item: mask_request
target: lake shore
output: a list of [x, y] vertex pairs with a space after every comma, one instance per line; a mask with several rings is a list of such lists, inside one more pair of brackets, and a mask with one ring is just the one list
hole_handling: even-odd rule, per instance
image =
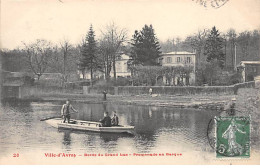
[[[260, 94], [259, 89], [249, 88], [240, 88], [237, 95], [233, 94], [206, 94], [184, 95], [161, 95], [155, 94], [151, 95], [147, 94], [139, 95], [113, 95], [107, 94], [107, 98], [105, 101], [103, 98], [103, 94], [85, 94], [87, 95], [82, 94], [64, 93], [51, 93], [41, 94], [37, 96], [31, 96], [22, 100], [29, 101], [64, 101], [64, 102], [69, 99], [74, 102], [105, 104], [105, 103], [127, 105], [135, 105], [158, 106], [163, 107], [186, 108], [206, 109], [217, 110], [223, 110], [224, 106], [233, 98], [237, 98], [237, 103], [236, 108], [240, 111], [245, 111], [253, 107], [259, 100], [259, 96]], [[254, 102], [248, 102], [248, 100], [254, 100]], [[245, 105], [250, 107], [244, 107]]]
[[140, 105], [159, 106], [164, 107], [187, 108], [209, 109], [218, 110], [222, 110], [225, 104], [233, 98], [236, 98], [240, 95], [217, 94], [206, 94], [184, 95], [163, 95], [155, 94], [151, 95], [147, 94], [137, 95], [113, 95], [107, 94], [107, 98], [105, 101], [103, 98], [103, 94], [89, 94], [85, 95], [83, 94], [61, 93], [45, 93], [47, 94], [42, 94], [36, 97], [28, 97], [24, 100], [43, 101], [65, 101], [69, 98], [72, 102], [95, 103], [108, 103], [126, 105]]

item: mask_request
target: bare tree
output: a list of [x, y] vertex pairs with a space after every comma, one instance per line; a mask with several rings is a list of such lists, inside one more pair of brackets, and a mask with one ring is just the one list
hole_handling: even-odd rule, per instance
[[109, 24], [106, 27], [105, 31], [102, 31], [102, 35], [103, 35], [102, 39], [100, 41], [100, 47], [101, 53], [104, 57], [105, 70], [106, 78], [107, 80], [110, 76], [111, 66], [113, 67], [114, 79], [115, 81], [116, 79], [116, 61], [117, 57], [121, 54], [119, 52], [125, 41], [126, 43], [127, 37], [127, 30], [123, 28], [120, 28], [113, 22]]
[[71, 48], [72, 50], [72, 45], [70, 44], [68, 40], [64, 39], [61, 43], [60, 41], [61, 51], [62, 49], [63, 61], [63, 72], [62, 70], [63, 79], [64, 83], [67, 82], [68, 72], [67, 73], [68, 61], [68, 57], [70, 53]]
[[195, 34], [191, 36], [187, 37], [186, 41], [190, 44], [190, 45], [196, 52], [196, 68], [200, 67], [202, 61], [201, 58], [201, 54], [203, 53], [203, 49], [206, 41], [207, 35], [209, 32], [210, 31], [205, 29], [203, 30], [199, 30], [198, 33]]
[[229, 31], [228, 29], [227, 36], [228, 40], [230, 43], [230, 50], [231, 60], [231, 64], [234, 70], [235, 64], [234, 62], [235, 58], [234, 60], [235, 55], [234, 57], [235, 50], [235, 46], [237, 35], [235, 30], [234, 29], [230, 29]]
[[28, 45], [24, 43], [25, 49], [27, 54], [26, 55], [28, 64], [31, 71], [36, 75], [37, 75], [38, 79], [39, 80], [42, 75], [46, 70], [48, 67], [49, 60], [52, 54], [52, 48], [50, 42], [48, 42], [45, 40], [43, 40], [37, 39], [36, 42]]

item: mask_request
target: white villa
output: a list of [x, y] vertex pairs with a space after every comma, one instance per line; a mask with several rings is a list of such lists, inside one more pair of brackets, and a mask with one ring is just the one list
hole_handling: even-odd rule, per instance
[[[128, 62], [130, 58], [131, 57], [125, 54], [122, 54], [121, 56], [117, 58], [116, 63], [116, 73], [117, 77], [130, 77], [131, 75], [131, 73], [129, 69], [128, 70], [128, 66], [127, 62]], [[110, 74], [111, 77], [114, 77], [113, 69], [112, 67]]]
[[[125, 54], [123, 54], [119, 56], [116, 61], [116, 73], [117, 77], [130, 77], [131, 75], [131, 73], [129, 69], [128, 68], [127, 62], [128, 62], [130, 58], [131, 57]], [[104, 72], [99, 71], [95, 71], [93, 74], [94, 79], [100, 79], [105, 78], [105, 76]], [[88, 70], [85, 74], [85, 79], [90, 79], [91, 77], [90, 73]], [[78, 73], [81, 79], [83, 79], [83, 75], [82, 72], [78, 71]], [[113, 68], [111, 68], [110, 76], [113, 77], [114, 77]]]
[[[193, 71], [192, 72], [190, 75], [189, 81], [186, 81], [185, 77], [183, 80], [184, 84], [184, 85], [193, 84], [195, 83], [195, 67], [196, 55], [195, 53], [185, 52], [168, 52], [170, 53], [165, 53], [161, 54], [160, 58], [158, 60], [161, 66], [191, 66], [193, 67]], [[171, 83], [173, 83], [176, 85], [177, 85], [179, 76], [176, 76], [175, 79], [172, 79]], [[164, 76], [163, 81], [166, 85], [166, 80]]]

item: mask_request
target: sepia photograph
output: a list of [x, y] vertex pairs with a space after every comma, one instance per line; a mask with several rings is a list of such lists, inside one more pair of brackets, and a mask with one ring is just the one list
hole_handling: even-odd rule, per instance
[[0, 16], [0, 165], [260, 165], [260, 159], [260, 0], [0, 0], [1, 11]]

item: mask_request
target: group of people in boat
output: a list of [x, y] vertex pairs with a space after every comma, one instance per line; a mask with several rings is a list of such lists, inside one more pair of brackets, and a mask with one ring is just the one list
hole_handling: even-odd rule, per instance
[[[108, 114], [108, 112], [104, 112], [104, 118], [100, 120], [102, 127], [106, 127], [117, 126], [119, 125], [119, 118], [116, 113], [116, 111], [113, 111], [113, 114], [112, 119]], [[63, 119], [63, 123], [67, 122], [66, 121], [66, 119], [69, 124], [70, 120], [70, 113], [71, 115], [70, 111], [79, 112], [71, 105], [70, 100], [67, 100], [65, 104], [62, 106], [61, 111], [61, 115]]]
[[103, 127], [105, 127], [118, 126], [119, 124], [119, 119], [116, 113], [116, 111], [113, 111], [113, 114], [112, 119], [108, 114], [108, 112], [104, 112], [104, 118], [100, 120], [101, 123]]

